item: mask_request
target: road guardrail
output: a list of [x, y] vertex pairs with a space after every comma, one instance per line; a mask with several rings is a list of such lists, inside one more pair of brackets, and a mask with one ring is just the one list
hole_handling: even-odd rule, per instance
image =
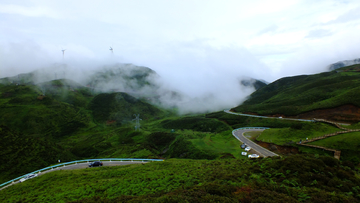
[[6, 185], [14, 182], [30, 174], [38, 173], [42, 173], [40, 172], [56, 169], [54, 168], [64, 167], [67, 165], [77, 164], [80, 163], [96, 161], [128, 161], [132, 162], [137, 161], [145, 162], [160, 161], [165, 161], [161, 159], [145, 159], [127, 158], [102, 158], [100, 159], [91, 159], [79, 160], [58, 164], [40, 169], [24, 175], [6, 182], [1, 184], [0, 183], [0, 188]]
[[300, 119], [289, 118], [275, 117], [260, 116], [258, 115], [244, 114], [240, 113], [232, 112], [229, 110], [224, 110], [225, 113], [234, 114], [232, 115], [246, 116], [250, 117], [263, 118], [274, 119], [287, 120], [296, 121], [311, 122], [315, 122], [314, 120]]

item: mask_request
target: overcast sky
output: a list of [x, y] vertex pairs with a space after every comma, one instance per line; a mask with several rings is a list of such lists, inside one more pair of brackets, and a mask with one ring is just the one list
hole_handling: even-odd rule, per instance
[[[282, 77], [301, 74], [309, 74], [324, 71], [326, 65], [342, 60], [360, 58], [360, 0], [228, 0], [224, 1], [204, 0], [134, 0], [130, 1], [120, 0], [26, 0], [0, 0], [0, 77], [9, 76], [35, 69], [46, 64], [63, 62], [61, 49], [66, 49], [64, 62], [75, 63], [74, 67], [85, 68], [95, 64], [114, 62], [130, 63], [150, 67], [175, 85], [181, 85], [194, 88], [194, 80], [202, 88], [217, 80], [221, 81], [242, 76], [247, 76], [271, 82]], [[114, 50], [113, 56], [109, 49], [111, 45]], [[189, 86], [184, 85], [184, 80], [188, 81]]]

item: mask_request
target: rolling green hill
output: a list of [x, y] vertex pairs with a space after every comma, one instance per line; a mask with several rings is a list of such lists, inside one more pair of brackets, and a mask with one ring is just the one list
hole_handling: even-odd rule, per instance
[[87, 85], [101, 89], [108, 90], [113, 90], [131, 92], [135, 92], [142, 88], [146, 86], [150, 86], [154, 87], [156, 85], [153, 81], [154, 77], [159, 77], [156, 72], [149, 68], [141, 66], [137, 66], [132, 64], [115, 64], [111, 66], [107, 66], [91, 75], [87, 82], [86, 81]]
[[38, 170], [39, 168], [43, 168], [55, 163], [60, 159], [63, 161], [68, 161], [76, 159], [77, 157], [71, 154], [71, 153], [55, 143], [47, 140], [43, 140], [24, 135], [18, 134], [12, 131], [5, 126], [0, 125], [0, 162], [4, 164], [0, 164], [0, 182], [4, 182], [10, 179], [15, 178], [21, 174], [25, 174], [31, 171]]
[[360, 182], [359, 173], [350, 162], [341, 162], [331, 157], [295, 155], [284, 158], [270, 158], [254, 160], [227, 159], [221, 160], [187, 160], [171, 159], [161, 162], [112, 167], [104, 167], [75, 170], [67, 170], [51, 172], [15, 185], [0, 191], [0, 202], [122, 202], [245, 202], [267, 202], [271, 203], [286, 202], [360, 202]]
[[125, 93], [103, 93], [96, 96], [92, 100], [89, 105], [89, 109], [93, 112], [93, 117], [97, 122], [114, 121], [118, 124], [129, 122], [134, 118], [134, 114], [140, 114], [141, 118], [146, 120], [151, 119], [155, 117], [159, 117], [163, 112], [159, 109], [141, 100], [129, 95]]
[[[352, 105], [357, 110], [360, 106], [360, 71], [359, 73], [360, 65], [354, 65], [352, 66], [344, 67], [331, 72], [326, 72], [313, 75], [305, 75], [282, 78], [252, 93], [248, 99], [241, 105], [232, 109], [232, 111], [246, 113], [250, 112], [262, 115], [273, 115], [296, 116], [316, 110], [322, 109], [326, 110], [339, 107], [346, 105]], [[328, 119], [349, 121], [350, 122], [356, 122], [360, 121], [360, 114], [357, 112], [347, 112], [343, 112], [333, 113]]]
[[[0, 124], [16, 135], [16, 145], [6, 148], [6, 152], [12, 160], [11, 164], [4, 165], [2, 170], [7, 172], [0, 175], [0, 180], [8, 180], [56, 162], [58, 159], [70, 161], [76, 159], [101, 157], [168, 158], [214, 159], [224, 157], [240, 157], [243, 150], [239, 148], [237, 140], [232, 137], [231, 132], [232, 128], [224, 122], [211, 118], [207, 118], [203, 115], [198, 115], [186, 117], [179, 117], [170, 112], [149, 104], [146, 99], [139, 99], [124, 93], [102, 93], [93, 95], [89, 89], [71, 81], [62, 79], [41, 83], [36, 85], [28, 84], [0, 84]], [[134, 114], [140, 114], [141, 131], [134, 131]], [[27, 165], [21, 170], [12, 170], [23, 165]], [[49, 150], [49, 155], [45, 154], [43, 150]], [[62, 153], [52, 153], [60, 150]], [[24, 152], [22, 156], [17, 153]], [[34, 153], [29, 152], [33, 149]]]
[[[82, 101], [86, 102], [84, 95], [80, 92], [71, 92], [67, 91], [67, 99], [70, 103], [63, 102], [54, 98], [59, 97], [66, 97], [63, 95], [55, 95], [53, 98], [54, 93], [50, 91], [45, 97], [36, 85], [0, 85], [0, 91], [1, 95], [0, 100], [0, 124], [4, 125], [21, 133], [33, 136], [50, 134], [56, 136], [62, 136], [67, 133], [75, 131], [79, 128], [88, 126], [91, 122], [90, 114], [80, 107], [84, 105], [74, 105], [69, 101], [75, 101], [75, 103]], [[52, 91], [59, 89], [58, 92], [66, 92], [63, 87], [53, 87]]]

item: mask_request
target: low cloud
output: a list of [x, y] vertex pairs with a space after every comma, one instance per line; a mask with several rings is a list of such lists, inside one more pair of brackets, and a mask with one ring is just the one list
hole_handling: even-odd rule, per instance
[[274, 25], [270, 25], [269, 27], [264, 28], [264, 29], [259, 31], [257, 34], [257, 35], [270, 34], [271, 34], [277, 31], [279, 28], [277, 25], [273, 24]]
[[308, 36], [307, 34], [306, 38], [321, 38], [333, 35], [334, 34], [330, 31], [325, 29], [317, 29], [309, 31]]

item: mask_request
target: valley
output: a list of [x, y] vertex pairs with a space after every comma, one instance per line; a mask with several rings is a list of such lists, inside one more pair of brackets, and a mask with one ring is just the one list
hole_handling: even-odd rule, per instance
[[[326, 201], [359, 201], [360, 195], [359, 162], [359, 133], [354, 131], [360, 128], [358, 107], [356, 80], [360, 77], [360, 73], [346, 71], [354, 67], [342, 67], [343, 72], [333, 71], [310, 76], [301, 76], [290, 79], [284, 78], [269, 84], [260, 86], [243, 104], [230, 110], [211, 112], [179, 114], [177, 106], [163, 107], [158, 87], [147, 80], [149, 75], [156, 74], [147, 68], [138, 68], [133, 72], [128, 70], [126, 77], [117, 75], [125, 72], [107, 70], [100, 78], [88, 86], [66, 79], [51, 80], [36, 84], [29, 82], [31, 78], [23, 74], [21, 83], [13, 83], [10, 78], [1, 79], [0, 90], [0, 132], [1, 162], [8, 164], [0, 166], [0, 182], [4, 182], [42, 168], [56, 164], [59, 159], [65, 162], [83, 159], [125, 158], [164, 159], [163, 163], [149, 163], [145, 165], [103, 167], [92, 170], [85, 169], [51, 172], [21, 184], [17, 184], [0, 191], [1, 201], [44, 202], [90, 202], [107, 201], [111, 202], [126, 201], [141, 202], [147, 198], [155, 201], [187, 199], [194, 202], [197, 196], [204, 200], [214, 198], [224, 202], [236, 199], [249, 202], [275, 195], [274, 202], [283, 201], [300, 201], [304, 198], [315, 202], [320, 194]], [[260, 145], [278, 156], [250, 160], [247, 156], [240, 155], [246, 151], [240, 147], [241, 143], [233, 136], [234, 130], [246, 127], [263, 127], [263, 131], [252, 138], [258, 144], [251, 147], [264, 156]], [[121, 84], [132, 84], [121, 91], [115, 89], [97, 88], [96, 85], [122, 80]], [[341, 151], [341, 156], [334, 160], [334, 153], [325, 150], [309, 147], [305, 140], [312, 141], [308, 144]], [[154, 88], [146, 94], [132, 93], [148, 86]], [[337, 126], [317, 119], [326, 119], [342, 124]], [[172, 95], [175, 99], [183, 96], [170, 91], [166, 93]], [[339, 134], [325, 139], [317, 139], [327, 134]], [[301, 139], [306, 145], [297, 145]], [[141, 120], [136, 124], [137, 114]], [[346, 130], [345, 134], [337, 133]]]

